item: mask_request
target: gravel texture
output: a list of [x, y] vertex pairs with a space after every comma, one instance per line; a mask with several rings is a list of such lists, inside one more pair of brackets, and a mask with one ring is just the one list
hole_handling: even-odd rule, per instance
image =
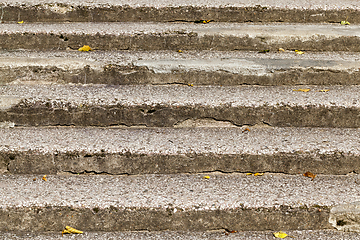
[[22, 152], [33, 151], [44, 153], [57, 153], [76, 152], [97, 153], [102, 151], [108, 153], [120, 153], [147, 154], [175, 155], [188, 153], [199, 154], [249, 154], [270, 155], [279, 153], [314, 152], [321, 154], [330, 154], [338, 152], [351, 155], [360, 155], [360, 129], [326, 128], [289, 128], [249, 127], [250, 131], [243, 132], [245, 128], [221, 128], [222, 122], [210, 121], [197, 123], [214, 127], [206, 128], [157, 128], [68, 128], [64, 127], [44, 128], [24, 128], [0, 129], [0, 151], [5, 152], [18, 151]]
[[[20, 239], [43, 240], [68, 239], [77, 239], [81, 240], [96, 239], [127, 239], [131, 240], [134, 239], [138, 240], [149, 239], [162, 239], [166, 240], [185, 239], [193, 240], [204, 239], [215, 240], [219, 239], [258, 240], [274, 240], [273, 232], [266, 231], [262, 232], [243, 232], [231, 233], [227, 235], [223, 231], [207, 232], [170, 232], [166, 231], [164, 232], [111, 232], [107, 233], [99, 232], [86, 232], [80, 235], [73, 235], [61, 236], [60, 232], [52, 233], [0, 233], [0, 237], [5, 240], [16, 240]], [[306, 240], [315, 240], [319, 239], [326, 240], [356, 240], [360, 239], [360, 233], [339, 232], [334, 230], [308, 230], [306, 231], [286, 231], [287, 234], [296, 238]]]
[[[183, 211], [229, 210], [239, 208], [280, 208], [285, 205], [295, 208], [319, 206], [320, 207], [332, 207], [339, 204], [349, 203], [360, 200], [359, 185], [359, 175], [337, 176], [317, 176], [314, 181], [301, 175], [292, 176], [280, 174], [266, 174], [262, 176], [255, 176], [243, 174], [212, 174], [176, 175], [112, 176], [101, 175], [97, 176], [80, 175], [76, 176], [65, 176], [47, 175], [47, 181], [41, 181], [42, 175], [2, 175], [0, 179], [1, 208], [17, 207], [49, 207], [98, 208], [103, 209], [111, 206], [121, 209], [127, 208], [164, 209], [170, 208], [172, 212]], [[204, 179], [204, 175], [208, 175], [210, 179]]]

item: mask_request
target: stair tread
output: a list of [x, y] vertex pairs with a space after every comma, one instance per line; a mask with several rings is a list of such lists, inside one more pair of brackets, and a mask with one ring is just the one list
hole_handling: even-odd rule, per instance
[[[76, 235], [76, 239], [120, 239], [134, 239], [138, 240], [147, 239], [170, 239], [187, 239], [191, 240], [204, 239], [233, 239], [244, 240], [251, 239], [249, 240], [273, 239], [273, 233], [276, 231], [251, 231], [232, 233], [226, 235], [224, 229], [223, 231], [206, 232], [173, 232], [169, 231], [157, 232], [86, 232], [80, 235]], [[305, 240], [323, 239], [324, 240], [336, 240], [340, 239], [347, 240], [358, 240], [360, 237], [358, 233], [342, 232], [334, 230], [300, 230], [296, 231], [292, 230], [293, 231], [285, 231], [288, 235]], [[0, 237], [5, 240], [30, 239], [42, 240], [65, 239], [59, 232], [53, 233], [0, 233]]]

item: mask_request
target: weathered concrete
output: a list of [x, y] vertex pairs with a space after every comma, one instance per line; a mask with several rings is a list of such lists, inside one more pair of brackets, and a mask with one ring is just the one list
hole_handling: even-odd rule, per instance
[[1, 49], [19, 49], [54, 50], [77, 49], [85, 44], [89, 45], [96, 50], [206, 50], [219, 50], [223, 51], [244, 50], [255, 50], [259, 51], [268, 49], [274, 51], [280, 48], [293, 50], [320, 51], [360, 51], [360, 25], [320, 24], [267, 24], [215, 23], [205, 24], [183, 23], [134, 23], [73, 23], [51, 24], [40, 23], [36, 24], [0, 24], [0, 33]]
[[198, 175], [156, 175], [134, 176], [63, 176], [47, 175], [47, 181], [41, 180], [42, 175], [4, 175], [0, 177], [1, 188], [0, 211], [0, 231], [60, 231], [67, 225], [86, 231], [136, 231], [140, 230], [157, 231], [163, 230], [180, 231], [200, 231], [226, 229], [239, 230], [282, 230], [332, 229], [329, 220], [330, 208], [338, 204], [347, 203], [360, 198], [358, 187], [359, 175], [341, 176], [317, 176], [314, 181], [301, 175], [293, 176], [278, 174], [268, 174], [258, 177], [241, 174], [208, 174], [210, 179], [203, 179], [204, 174]]
[[131, 128], [116, 129], [90, 128], [24, 128], [0, 129], [0, 172], [16, 174], [78, 173], [104, 173], [116, 175], [120, 174], [187, 173], [195, 173], [219, 171], [228, 173], [235, 172], [281, 172], [289, 174], [297, 174], [310, 171], [316, 174], [347, 174], [353, 172], [360, 173], [360, 149], [358, 143], [360, 139], [360, 131], [355, 129], [283, 128], [249, 127], [250, 131], [243, 132], [245, 128], [156, 128], [152, 129], [144, 128], [139, 129]]
[[349, 232], [360, 232], [360, 202], [354, 202], [352, 203], [339, 205], [331, 209], [329, 221], [333, 226], [334, 227], [339, 230]]
[[5, 22], [11, 21], [40, 22], [80, 21], [97, 22], [130, 21], [194, 21], [202, 19], [218, 21], [235, 22], [302, 22], [306, 23], [311, 22], [338, 22], [347, 19], [352, 23], [360, 23], [359, 13], [360, 5], [357, 1], [337, 1], [333, 0], [324, 2], [320, 0], [308, 1], [295, 1], [287, 0], [275, 1], [256, 0], [241, 2], [232, 0], [204, 1], [197, 0], [189, 2], [184, 0], [173, 3], [165, 0], [155, 1], [134, 0], [126, 1], [109, 1], [99, 0], [91, 1], [49, 0], [45, 1], [35, 0], [23, 0], [15, 2], [12, 0], [4, 0], [2, 4], [1, 20]]
[[[194, 240], [205, 239], [214, 240], [221, 239], [250, 240], [255, 240], [274, 239], [273, 234], [274, 231], [244, 231], [233, 233], [225, 233], [225, 230], [220, 231], [196, 232], [172, 232], [168, 231], [154, 232], [141, 231], [137, 232], [85, 232], [84, 234], [78, 235], [66, 236], [66, 239], [91, 240], [96, 239], [116, 239], [123, 240], [121, 239], [134, 240], [176, 240], [181, 239]], [[327, 240], [360, 240], [360, 235], [356, 233], [346, 232], [341, 232], [334, 230], [293, 230], [291, 231], [286, 231], [287, 234], [297, 239], [308, 240], [314, 240], [318, 239]], [[20, 240], [24, 239], [29, 240], [63, 240], [65, 237], [58, 232], [30, 233], [0, 233], [0, 238], [4, 240]]]
[[185, 51], [181, 53], [170, 51], [138, 51], [134, 52], [126, 51], [98, 51], [85, 53], [76, 51], [51, 51], [47, 52], [27, 51], [1, 51], [0, 56], [0, 84], [75, 83], [86, 83], [122, 85], [133, 84], [172, 84], [217, 85], [294, 85], [301, 84], [324, 85], [359, 85], [360, 74], [358, 61], [360, 54], [356, 53], [350, 54], [341, 52], [297, 54], [293, 51], [284, 53], [275, 52], [264, 54], [253, 52], [238, 51], [234, 52], [204, 51]]
[[[248, 86], [236, 87], [204, 86], [195, 87], [174, 85], [162, 86], [120, 86], [92, 85], [73, 85], [69, 86], [59, 85], [8, 85], [0, 87], [0, 122], [12, 122], [17, 126], [38, 126], [61, 125], [94, 126], [117, 126], [121, 125], [132, 126], [165, 127], [172, 127], [182, 123], [187, 120], [206, 119], [211, 119], [230, 122], [238, 126], [264, 123], [272, 126], [287, 127], [349, 127], [356, 128], [360, 127], [360, 121], [358, 117], [360, 113], [360, 87], [356, 86], [310, 86], [311, 92], [296, 92], [299, 86], [269, 87]], [[325, 89], [329, 92], [318, 92]]]

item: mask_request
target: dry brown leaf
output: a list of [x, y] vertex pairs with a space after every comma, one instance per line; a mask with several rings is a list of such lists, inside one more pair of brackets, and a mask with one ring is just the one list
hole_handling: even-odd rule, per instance
[[310, 172], [307, 172], [302, 175], [306, 177], [312, 178], [312, 180], [311, 180], [312, 182], [317, 175]]
[[311, 90], [309, 89], [293, 89], [293, 91], [302, 92], [308, 92]]
[[243, 133], [247, 131], [250, 132], [250, 129], [248, 128], [246, 128], [242, 131]]
[[328, 89], [324, 90], [319, 90], [316, 92], [328, 92], [330, 90]]

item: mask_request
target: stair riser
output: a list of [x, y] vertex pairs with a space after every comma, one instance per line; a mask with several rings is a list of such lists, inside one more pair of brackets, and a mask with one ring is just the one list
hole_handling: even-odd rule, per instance
[[105, 65], [101, 71], [95, 69], [84, 67], [86, 68], [67, 71], [56, 67], [44, 67], [42, 66], [11, 68], [4, 67], [0, 69], [0, 84], [3, 84], [20, 81], [63, 83], [126, 85], [157, 84], [182, 84], [205, 85], [220, 85], [225, 86], [248, 85], [277, 86], [282, 85], [295, 85], [299, 84], [308, 85], [360, 85], [360, 72], [354, 72], [326, 70], [315, 70], [311, 69], [307, 70], [300, 69], [296, 70], [287, 69], [277, 73], [270, 73], [266, 75], [252, 75], [237, 73], [232, 73], [224, 71], [216, 71], [212, 72], [191, 70], [182, 71], [180, 70], [169, 73], [156, 73], [146, 67], [137, 67], [110, 65]]
[[0, 172], [5, 172], [15, 174], [35, 174], [82, 173], [101, 173], [117, 175], [127, 174], [131, 175], [148, 174], [198, 173], [220, 171], [228, 173], [237, 172], [247, 173], [264, 172], [274, 172], [290, 174], [297, 174], [309, 171], [319, 174], [328, 174], [337, 175], [360, 171], [360, 157], [356, 155], [346, 154], [340, 152], [332, 154], [308, 153], [281, 153], [269, 155], [231, 154], [198, 154], [194, 153], [173, 155], [122, 153], [115, 154], [105, 153], [98, 154], [71, 152], [66, 153], [44, 154], [35, 151], [33, 152], [0, 152]]
[[207, 107], [199, 106], [164, 106], [158, 105], [152, 106], [144, 105], [130, 107], [132, 106], [113, 105], [109, 106], [93, 105], [77, 105], [65, 102], [58, 103], [42, 101], [43, 102], [28, 102], [24, 100], [17, 105], [5, 110], [0, 111], [0, 122], [11, 122], [18, 126], [68, 126], [72, 125], [79, 126], [124, 126], [173, 127], [177, 124], [189, 119], [214, 119], [218, 121], [228, 121], [238, 126], [249, 125], [253, 125], [265, 123], [275, 127], [335, 127], [356, 128], [360, 127], [360, 109], [358, 108], [311, 106], [306, 107], [298, 106], [286, 106], [272, 107], [268, 106], [256, 107], [251, 107], [211, 106]]
[[351, 23], [360, 23], [359, 11], [351, 9], [337, 10], [326, 10], [320, 9], [316, 10], [308, 9], [303, 10], [297, 9], [288, 9], [270, 8], [258, 6], [254, 7], [195, 7], [191, 6], [171, 7], [140, 7], [118, 6], [103, 7], [85, 6], [74, 6], [63, 4], [58, 6], [43, 4], [44, 5], [22, 6], [3, 6], [3, 16], [2, 21], [7, 22], [21, 21], [28, 22], [64, 22], [68, 21], [75, 22], [143, 22], [155, 21], [159, 22], [178, 21], [187, 21], [192, 22], [200, 20], [213, 20], [217, 22], [299, 22], [297, 23], [339, 22], [348, 18]]
[[327, 39], [322, 36], [314, 36], [313, 39], [305, 40], [295, 38], [277, 42], [276, 37], [269, 37], [263, 36], [251, 37], [247, 36], [239, 37], [233, 36], [209, 35], [201, 36], [196, 33], [188, 33], [180, 34], [172, 33], [170, 34], [162, 33], [150, 35], [142, 34], [137, 34], [132, 36], [124, 35], [115, 36], [113, 35], [74, 35], [68, 34], [64, 36], [53, 34], [31, 33], [8, 34], [0, 34], [1, 50], [23, 49], [46, 50], [66, 50], [67, 48], [76, 49], [86, 44], [97, 50], [175, 50], [215, 50], [223, 51], [244, 50], [248, 50], [261, 51], [266, 49], [272, 51], [276, 51], [280, 48], [293, 50], [298, 49], [308, 51], [347, 51], [360, 52], [360, 38], [355, 36], [339, 36], [333, 39]]
[[113, 207], [102, 209], [96, 208], [92, 209], [63, 207], [52, 207], [14, 208], [0, 209], [0, 218], [1, 220], [0, 231], [30, 231], [34, 232], [43, 231], [62, 231], [67, 224], [83, 231], [160, 231], [164, 230], [173, 231], [200, 231], [226, 229], [241, 231], [252, 230], [272, 230], [285, 229], [289, 230], [296, 229], [302, 230], [311, 229], [321, 229], [332, 228], [328, 222], [329, 214], [329, 209], [325, 208], [292, 208], [283, 206], [279, 208], [246, 209], [212, 210], [178, 210], [174, 213], [174, 208], [160, 209], [148, 209], [144, 208], [120, 209]]

